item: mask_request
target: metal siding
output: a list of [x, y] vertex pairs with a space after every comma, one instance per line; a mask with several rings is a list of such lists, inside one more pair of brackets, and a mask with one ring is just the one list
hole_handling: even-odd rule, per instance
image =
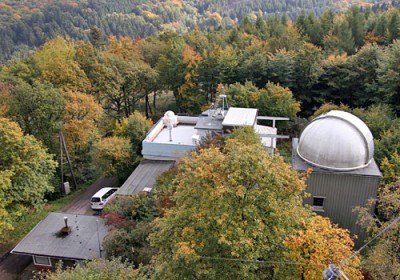
[[323, 216], [329, 216], [332, 222], [337, 223], [340, 227], [349, 229], [351, 233], [359, 235], [361, 241], [366, 235], [356, 223], [357, 219], [357, 214], [352, 212], [355, 206], [365, 206], [370, 198], [376, 198], [379, 181], [379, 177], [363, 176], [358, 176], [341, 174], [327, 173], [321, 173], [313, 172], [307, 181], [307, 185], [306, 192], [310, 193], [311, 197], [304, 200], [308, 204], [312, 204], [312, 196], [321, 196], [326, 197], [324, 201], [324, 211]]

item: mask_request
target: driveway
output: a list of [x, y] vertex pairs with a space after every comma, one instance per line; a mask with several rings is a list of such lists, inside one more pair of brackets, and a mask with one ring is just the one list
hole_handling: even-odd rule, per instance
[[[113, 186], [117, 183], [117, 179], [113, 177], [101, 177], [84, 191], [80, 196], [76, 198], [67, 206], [61, 211], [67, 213], [80, 214], [93, 215], [96, 213], [90, 207], [90, 198], [99, 190], [104, 187]], [[7, 253], [3, 256], [0, 256], [0, 280], [26, 279], [20, 276], [24, 271], [24, 269], [32, 263], [32, 257], [28, 256], [9, 254], [11, 253]]]
[[62, 212], [74, 214], [94, 215], [95, 211], [92, 210], [90, 206], [90, 200], [93, 195], [99, 190], [104, 187], [115, 186], [118, 180], [114, 177], [101, 177], [95, 182], [83, 193], [78, 197], [74, 199], [71, 203], [62, 210]]

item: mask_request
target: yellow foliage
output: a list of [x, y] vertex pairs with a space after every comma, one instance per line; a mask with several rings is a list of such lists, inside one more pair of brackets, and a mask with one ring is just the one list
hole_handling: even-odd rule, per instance
[[63, 127], [66, 143], [72, 155], [76, 153], [77, 151], [86, 147], [96, 132], [97, 127], [96, 125], [100, 118], [102, 117], [103, 111], [102, 107], [96, 102], [93, 96], [78, 92], [67, 91], [63, 94], [66, 101], [62, 117], [63, 121]]
[[324, 63], [332, 65], [336, 65], [346, 63], [348, 58], [346, 53], [341, 53], [343, 54], [332, 54], [327, 57], [323, 62]]
[[143, 11], [142, 10], [142, 15], [149, 18], [158, 18], [159, 16], [149, 11], [145, 11], [147, 10]]
[[216, 21], [220, 23], [222, 21], [222, 17], [221, 16], [218, 12], [216, 12], [212, 13], [209, 17], [211, 19]]
[[[295, 262], [309, 264], [302, 266], [298, 266], [299, 275], [304, 279], [316, 279], [320, 278], [324, 269], [330, 264], [340, 265], [344, 261], [353, 254], [353, 249], [354, 243], [351, 238], [348, 230], [342, 229], [336, 225], [332, 224], [328, 218], [319, 216], [313, 216], [312, 218], [301, 223], [303, 227], [298, 230], [296, 234], [288, 236], [284, 243], [290, 250], [288, 257]], [[348, 261], [342, 269], [345, 274], [351, 279], [363, 279], [359, 268], [361, 259], [357, 256]]]

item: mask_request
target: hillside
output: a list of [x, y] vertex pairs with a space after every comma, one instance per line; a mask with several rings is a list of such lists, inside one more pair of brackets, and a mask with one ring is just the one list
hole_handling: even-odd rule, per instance
[[[96, 26], [106, 36], [114, 35], [118, 36], [143, 37], [169, 30], [181, 33], [189, 30], [196, 24], [203, 28], [229, 27], [239, 22], [247, 15], [252, 21], [258, 17], [267, 18], [274, 14], [286, 16], [293, 19], [297, 18], [302, 12], [320, 15], [327, 9], [338, 11], [346, 9], [353, 4], [360, 5], [366, 5], [370, 3], [352, 0], [348, 1], [326, 0], [289, 0], [285, 1], [273, 0], [223, 0], [219, 1], [205, 0], [196, 1], [168, 0], [159, 1], [155, 0], [118, 0], [114, 1], [98, 0], [7, 0], [0, 3], [0, 62], [5, 62], [15, 53], [39, 46], [58, 35], [67, 35], [75, 39], [88, 39], [91, 27]], [[367, 0], [372, 3], [380, 1], [374, 0]]]

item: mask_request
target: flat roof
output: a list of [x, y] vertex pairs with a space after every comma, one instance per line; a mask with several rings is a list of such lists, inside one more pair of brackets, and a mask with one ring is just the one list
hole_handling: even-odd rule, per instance
[[253, 108], [244, 108], [230, 107], [222, 123], [223, 126], [252, 126], [256, 123], [256, 119], [258, 110]]
[[172, 141], [168, 141], [170, 140], [169, 134], [169, 130], [165, 125], [162, 129], [151, 142], [155, 143], [174, 144], [192, 145], [192, 137], [195, 133], [196, 135], [195, 125], [185, 124], [178, 124], [176, 127], [172, 128], [171, 134], [172, 136]]
[[344, 174], [357, 175], [366, 176], [383, 177], [374, 159], [372, 157], [371, 163], [366, 167], [354, 170], [346, 171], [338, 171], [325, 169], [312, 165], [301, 159], [297, 153], [297, 149], [299, 138], [292, 138], [292, 165], [295, 170], [300, 171], [305, 171], [310, 168], [314, 171], [312, 172], [327, 173]]
[[[103, 219], [97, 216], [92, 216], [73, 214], [51, 212], [26, 235], [10, 253], [17, 254], [42, 256], [66, 259], [80, 260], [91, 259], [100, 257], [99, 242], [101, 243], [108, 232], [107, 228]], [[68, 225], [72, 231], [67, 235], [60, 235], [60, 230], [65, 226], [64, 217], [68, 217]]]
[[156, 181], [156, 177], [166, 171], [174, 165], [175, 161], [161, 160], [152, 160], [144, 159], [136, 168], [129, 177], [124, 183], [117, 191], [117, 195], [131, 195], [136, 194], [142, 191], [150, 191], [153, 187]]

